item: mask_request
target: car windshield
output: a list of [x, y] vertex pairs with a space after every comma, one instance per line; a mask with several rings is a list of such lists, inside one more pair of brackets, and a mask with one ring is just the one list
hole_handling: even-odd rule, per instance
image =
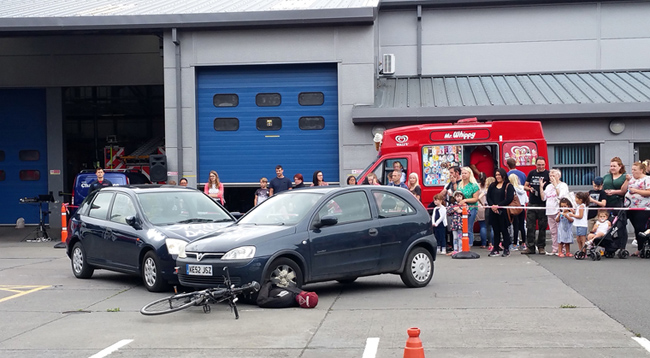
[[186, 191], [160, 191], [139, 193], [138, 196], [141, 206], [147, 219], [154, 225], [169, 225], [181, 223], [198, 223], [229, 222], [234, 220], [226, 212], [211, 199], [199, 191], [188, 190]]
[[288, 193], [272, 197], [267, 200], [258, 206], [239, 221], [240, 224], [269, 225], [294, 225], [301, 221], [306, 216], [317, 201], [321, 198], [323, 194], [305, 191], [297, 191], [294, 193]]

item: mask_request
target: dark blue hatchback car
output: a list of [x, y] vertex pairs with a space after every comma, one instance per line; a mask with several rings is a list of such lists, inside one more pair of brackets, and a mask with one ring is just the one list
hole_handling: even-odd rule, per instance
[[192, 188], [155, 185], [142, 186], [119, 186], [103, 188], [92, 193], [83, 201], [80, 207], [70, 220], [69, 226], [70, 234], [67, 240], [67, 253], [70, 258], [73, 274], [79, 278], [90, 278], [96, 269], [105, 269], [141, 276], [145, 287], [151, 291], [164, 291], [170, 283], [179, 282], [175, 271], [175, 260], [180, 250], [190, 241], [211, 233], [220, 228], [234, 223], [235, 219], [222, 207], [202, 192]]
[[214, 287], [223, 283], [222, 272], [224, 266], [228, 266], [232, 281], [236, 284], [273, 279], [283, 285], [291, 281], [299, 287], [307, 283], [334, 280], [352, 283], [357, 277], [388, 273], [399, 274], [407, 287], [422, 287], [427, 285], [433, 277], [436, 245], [432, 230], [431, 218], [426, 209], [409, 191], [401, 188], [378, 186], [355, 186], [342, 188], [316, 188], [287, 191], [272, 197], [249, 212], [236, 223], [203, 238], [192, 241], [179, 251], [178, 262], [180, 284], [192, 287]]

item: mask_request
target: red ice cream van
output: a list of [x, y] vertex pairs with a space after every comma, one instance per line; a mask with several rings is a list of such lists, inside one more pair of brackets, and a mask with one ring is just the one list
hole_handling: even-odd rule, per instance
[[[433, 196], [441, 191], [449, 181], [449, 169], [453, 166], [470, 166], [471, 153], [478, 148], [486, 154], [485, 147], [490, 151], [495, 169], [499, 166], [508, 170], [506, 159], [515, 158], [518, 168], [526, 174], [535, 168], [535, 161], [538, 156], [547, 158], [547, 144], [543, 134], [541, 122], [535, 121], [510, 121], [480, 122], [475, 118], [466, 118], [454, 123], [439, 123], [407, 126], [389, 129], [384, 132], [377, 160], [366, 169], [358, 178], [359, 183], [364, 182], [368, 173], [374, 172], [382, 184], [389, 182], [388, 175], [393, 172], [393, 162], [400, 161], [407, 175], [413, 172], [417, 173], [422, 191], [421, 200], [425, 206], [433, 201]], [[493, 177], [494, 172], [485, 174]]]

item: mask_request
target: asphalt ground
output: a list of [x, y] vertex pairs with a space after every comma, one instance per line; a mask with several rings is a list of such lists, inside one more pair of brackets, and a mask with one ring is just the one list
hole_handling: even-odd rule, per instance
[[487, 250], [475, 249], [482, 257], [476, 260], [457, 260], [446, 257], [438, 257], [433, 283], [422, 289], [407, 289], [395, 274], [363, 278], [348, 286], [332, 282], [310, 285], [306, 288], [317, 292], [320, 299], [317, 308], [261, 309], [255, 306], [240, 304], [240, 320], [235, 320], [226, 305], [215, 306], [209, 315], [197, 307], [163, 316], [143, 317], [138, 310], [147, 303], [167, 294], [148, 293], [137, 278], [99, 270], [88, 280], [74, 279], [64, 249], [53, 249], [54, 242], [21, 242], [30, 229], [0, 228], [0, 328], [0, 357], [144, 357], [164, 356], [187, 357], [363, 357], [369, 342], [377, 342], [376, 357], [402, 357], [409, 327], [419, 327], [426, 357], [646, 357], [650, 355], [633, 337], [650, 337], [644, 299], [649, 293], [645, 269], [650, 260], [637, 259], [604, 259], [596, 262], [537, 255], [528, 257], [515, 252], [508, 258], [486, 256]]

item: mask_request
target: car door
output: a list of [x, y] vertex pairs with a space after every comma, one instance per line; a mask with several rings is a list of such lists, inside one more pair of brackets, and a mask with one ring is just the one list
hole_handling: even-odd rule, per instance
[[124, 270], [137, 271], [139, 256], [139, 252], [143, 243], [139, 236], [139, 231], [126, 223], [126, 218], [130, 216], [136, 216], [137, 214], [134, 203], [131, 197], [122, 193], [117, 193], [114, 198], [106, 228], [106, 234], [107, 254], [110, 261], [117, 267]]
[[[312, 277], [316, 279], [328, 279], [372, 273], [376, 271], [380, 252], [380, 241], [373, 223], [368, 198], [365, 191], [360, 190], [341, 194], [331, 198], [324, 203], [313, 220], [309, 233], [311, 252], [311, 269]], [[339, 221], [334, 225], [317, 228], [314, 224], [326, 216], [335, 216]]]
[[[378, 264], [382, 272], [397, 270], [400, 266], [405, 252], [407, 240], [413, 236], [418, 234], [422, 229], [418, 222], [412, 218], [417, 214], [416, 209], [403, 198], [396, 194], [386, 191], [377, 189], [371, 191], [378, 214], [375, 225], [378, 231], [378, 238], [381, 244], [380, 257]], [[405, 191], [404, 191], [408, 195], [412, 195]]]
[[94, 198], [88, 210], [87, 216], [83, 217], [80, 230], [83, 243], [89, 262], [104, 265], [109, 261], [106, 252], [107, 246], [105, 241], [106, 229], [108, 214], [114, 193], [109, 191], [100, 191]]

